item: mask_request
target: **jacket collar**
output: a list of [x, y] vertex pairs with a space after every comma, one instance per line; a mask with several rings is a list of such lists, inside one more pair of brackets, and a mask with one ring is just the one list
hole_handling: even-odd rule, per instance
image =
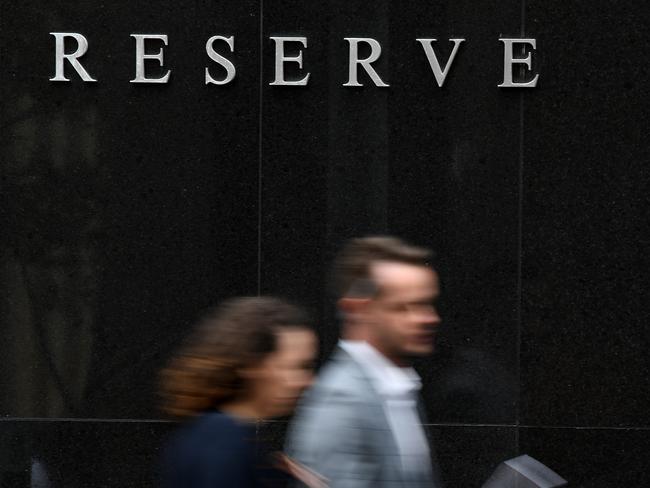
[[338, 347], [347, 353], [363, 370], [379, 394], [383, 396], [394, 397], [414, 396], [421, 390], [421, 382], [420, 378], [413, 368], [406, 368], [398, 367], [365, 341], [347, 341], [341, 340]]

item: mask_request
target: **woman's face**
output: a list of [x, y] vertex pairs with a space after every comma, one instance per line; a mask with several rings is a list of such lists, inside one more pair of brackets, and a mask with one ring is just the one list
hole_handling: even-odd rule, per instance
[[257, 370], [252, 386], [254, 390], [253, 394], [262, 404], [266, 413], [265, 417], [270, 418], [290, 415], [293, 411], [297, 401], [304, 390], [311, 384], [313, 377], [313, 366], [317, 351], [317, 340], [315, 335], [312, 331], [304, 329], [285, 329], [277, 333], [277, 349], [264, 359]]

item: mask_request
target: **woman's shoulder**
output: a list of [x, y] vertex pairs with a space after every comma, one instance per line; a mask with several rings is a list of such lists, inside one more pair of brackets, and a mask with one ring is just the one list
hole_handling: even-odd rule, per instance
[[169, 480], [166, 486], [204, 487], [225, 486], [250, 487], [251, 470], [255, 464], [255, 428], [237, 421], [231, 417], [218, 413], [206, 413], [181, 426], [173, 436], [163, 453], [162, 464], [163, 478]]
[[190, 428], [202, 430], [204, 429], [211, 430], [229, 431], [245, 433], [248, 432], [255, 432], [255, 423], [247, 423], [243, 421], [235, 419], [233, 416], [216, 411], [204, 413], [189, 423]]
[[180, 427], [172, 439], [171, 444], [175, 449], [185, 450], [195, 450], [208, 449], [214, 452], [219, 451], [221, 447], [226, 448], [230, 451], [248, 449], [255, 443], [255, 426], [246, 424], [237, 420], [230, 416], [219, 412], [212, 412], [203, 414]]

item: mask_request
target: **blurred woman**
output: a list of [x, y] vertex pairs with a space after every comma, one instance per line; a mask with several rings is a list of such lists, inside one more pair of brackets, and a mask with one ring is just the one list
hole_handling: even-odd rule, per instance
[[277, 298], [237, 298], [227, 302], [204, 318], [179, 353], [163, 372], [161, 392], [164, 411], [186, 422], [171, 439], [163, 454], [162, 479], [164, 488], [241, 488], [271, 486], [282, 486], [295, 476], [310, 485], [319, 486], [302, 477], [311, 475], [286, 458], [279, 462], [256, 448], [256, 421], [290, 415], [300, 395], [312, 380], [312, 366], [316, 353], [316, 336], [308, 327], [304, 314], [297, 308]]

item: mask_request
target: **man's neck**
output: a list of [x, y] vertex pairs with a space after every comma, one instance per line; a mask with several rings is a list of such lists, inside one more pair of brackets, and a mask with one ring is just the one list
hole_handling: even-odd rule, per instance
[[353, 335], [347, 334], [340, 339], [345, 341], [356, 342], [364, 342], [370, 346], [374, 349], [380, 354], [396, 366], [401, 368], [410, 367], [411, 363], [410, 359], [398, 355], [392, 354], [384, 347], [383, 347], [375, 341], [359, 338], [357, 338]]

